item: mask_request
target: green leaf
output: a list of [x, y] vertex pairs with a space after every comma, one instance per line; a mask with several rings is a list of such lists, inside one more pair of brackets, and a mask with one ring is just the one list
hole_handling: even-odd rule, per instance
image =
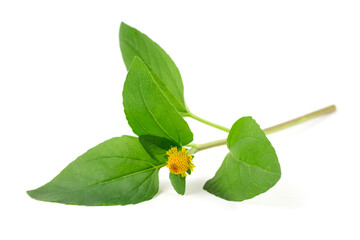
[[120, 31], [119, 35], [120, 39], [120, 46], [124, 62], [129, 71], [134, 57], [137, 56], [141, 58], [149, 69], [154, 79], [169, 100], [180, 113], [188, 113], [184, 98], [184, 88], [180, 73], [174, 62], [164, 50], [157, 44], [144, 34], [124, 23], [121, 23]]
[[151, 199], [155, 196], [158, 191], [159, 186], [158, 171], [165, 164], [160, 164], [151, 158], [142, 147], [137, 138], [128, 136], [123, 136], [108, 140], [98, 145], [91, 149], [71, 163], [51, 181], [40, 188], [26, 192], [34, 199], [45, 201], [81, 205], [119, 205], [134, 204]]
[[145, 65], [140, 58], [135, 57], [132, 66], [127, 75], [123, 91], [123, 104], [127, 120], [134, 133], [138, 135], [151, 135], [165, 138], [182, 146], [191, 142], [193, 138], [193, 135], [188, 125], [168, 99], [162, 92]]
[[174, 174], [170, 172], [169, 177], [172, 185], [177, 193], [181, 195], [184, 195], [186, 186], [186, 177], [182, 177], [181, 174]]
[[274, 149], [262, 130], [256, 122], [250, 117], [243, 117], [236, 122], [232, 127], [227, 140], [227, 145], [230, 150], [214, 177], [206, 182], [204, 189], [213, 194], [224, 199], [234, 201], [240, 201], [252, 198], [266, 191], [276, 184], [280, 178], [281, 174], [280, 166]]
[[139, 135], [139, 140], [142, 145], [147, 152], [152, 158], [157, 160], [160, 163], [165, 163], [167, 160], [166, 155], [166, 151], [175, 146], [177, 146], [177, 144], [170, 141], [165, 138], [158, 137], [149, 135], [141, 135], [140, 137]]

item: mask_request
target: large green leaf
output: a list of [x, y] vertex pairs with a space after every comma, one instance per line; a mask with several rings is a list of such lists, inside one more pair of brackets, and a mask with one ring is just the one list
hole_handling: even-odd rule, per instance
[[212, 179], [208, 180], [204, 186], [204, 189], [217, 196], [232, 201], [240, 201], [249, 199], [266, 191], [276, 184], [280, 178], [281, 174], [280, 166], [274, 149], [262, 130], [256, 122], [250, 117], [244, 117], [235, 122], [231, 129], [227, 140], [227, 144], [230, 151], [225, 158], [222, 164]]
[[184, 88], [180, 73], [174, 62], [164, 50], [157, 44], [144, 34], [124, 23], [121, 23], [120, 31], [119, 35], [120, 39], [120, 46], [124, 62], [129, 71], [134, 57], [137, 56], [141, 58], [149, 69], [154, 79], [167, 97], [179, 112], [183, 113], [187, 113], [187, 110], [184, 98]]
[[159, 185], [158, 173], [160, 168], [166, 164], [160, 164], [148, 155], [139, 142], [137, 138], [128, 136], [123, 136], [108, 140], [98, 145], [91, 149], [71, 163], [58, 175], [50, 182], [39, 188], [28, 192], [31, 197], [38, 200], [80, 205], [118, 205], [135, 204], [153, 198], [158, 191]]
[[146, 66], [139, 57], [134, 57], [133, 63], [127, 75], [123, 90], [123, 104], [127, 120], [134, 133], [138, 135], [151, 135], [165, 138], [178, 144], [185, 145], [191, 142], [193, 138], [193, 135], [187, 123], [178, 112], [161, 90], [153, 78]]

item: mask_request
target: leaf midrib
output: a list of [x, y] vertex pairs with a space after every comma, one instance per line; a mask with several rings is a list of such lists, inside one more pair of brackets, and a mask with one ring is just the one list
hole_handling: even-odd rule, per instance
[[255, 167], [260, 169], [271, 174], [278, 175], [280, 175], [280, 173], [273, 172], [261, 167], [257, 165], [251, 164], [240, 159], [234, 155], [232, 154], [234, 153], [230, 152], [228, 153], [235, 159], [243, 163], [248, 166]]
[[[185, 103], [180, 102], [177, 97], [178, 97], [182, 98], [180, 93], [180, 96], [177, 94], [176, 95], [172, 93], [172, 92], [161, 79], [151, 67], [146, 64], [146, 65], [149, 69], [151, 73], [152, 74], [156, 76], [158, 80], [162, 82], [163, 83], [163, 87], [165, 88], [167, 93], [172, 97], [179, 106], [185, 107], [184, 104]], [[137, 56], [141, 59], [142, 59], [138, 50], [136, 50], [136, 49], [132, 43], [132, 42], [127, 39], [122, 40], [122, 41], [127, 43], [133, 50], [133, 51], [137, 53]], [[178, 90], [180, 90], [176, 84], [176, 86], [177, 92], [182, 92]]]
[[80, 189], [75, 190], [71, 191], [66, 191], [66, 193], [71, 193], [76, 192], [83, 191], [87, 189], [91, 188], [95, 186], [104, 184], [116, 181], [123, 178], [129, 177], [134, 175], [143, 173], [149, 171], [158, 169], [166, 165], [166, 163], [159, 165], [149, 168], [139, 171], [124, 175], [119, 177], [115, 177], [115, 178], [104, 181], [99, 182], [95, 184], [90, 185], [83, 187]]
[[[111, 182], [124, 178], [138, 174], [153, 170], [155, 170], [162, 167], [166, 165], [166, 163], [163, 163], [163, 164], [151, 167], [152, 168], [149, 168], [139, 171], [124, 175], [119, 177], [115, 177], [115, 178], [100, 182], [96, 184], [93, 185], [96, 185], [103, 184]], [[93, 186], [92, 184], [91, 186]]]
[[156, 166], [152, 163], [142, 159], [128, 157], [118, 156], [112, 156], [110, 157], [100, 157], [88, 160], [84, 160], [77, 163], [79, 164], [82, 163], [85, 163], [94, 161], [102, 159], [109, 159], [113, 158], [121, 160], [131, 160], [143, 162], [148, 164], [154, 167]]
[[[151, 110], [150, 109], [146, 101], [145, 100], [142, 89], [142, 85], [140, 81], [138, 81], [139, 83], [140, 94], [145, 105], [148, 111], [156, 123], [165, 134], [172, 140], [176, 142], [178, 142], [179, 141], [176, 141], [173, 137], [172, 138], [169, 134], [161, 125], [155, 117]], [[157, 84], [156, 83], [156, 82], [152, 79], [153, 83]], [[180, 140], [179, 142], [181, 142], [181, 136], [179, 135]], [[161, 89], [157, 86], [155, 87], [158, 87], [161, 92]], [[150, 75], [151, 79], [153, 77]]]

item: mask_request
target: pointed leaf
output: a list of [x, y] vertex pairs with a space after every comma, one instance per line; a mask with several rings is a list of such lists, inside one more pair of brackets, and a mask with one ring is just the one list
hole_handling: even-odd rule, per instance
[[256, 122], [250, 117], [243, 117], [234, 124], [231, 129], [227, 140], [227, 144], [230, 151], [225, 158], [222, 164], [212, 179], [208, 180], [204, 186], [204, 189], [217, 196], [232, 201], [240, 201], [251, 198], [266, 191], [276, 184], [281, 175], [280, 166], [274, 149], [262, 130]]
[[127, 75], [123, 91], [123, 104], [127, 120], [134, 133], [138, 135], [151, 135], [165, 138], [180, 145], [185, 145], [191, 142], [193, 138], [193, 135], [187, 123], [182, 117], [164, 94], [156, 83], [145, 65], [140, 58], [135, 57], [132, 66]]
[[119, 38], [120, 36], [120, 46], [124, 62], [129, 71], [134, 57], [137, 56], [141, 58], [149, 69], [154, 79], [169, 100], [179, 112], [186, 113], [187, 110], [184, 98], [184, 88], [180, 73], [174, 62], [164, 50], [157, 44], [144, 34], [124, 23], [122, 23], [120, 29]]
[[108, 140], [98, 145], [91, 149], [71, 163], [58, 175], [50, 182], [39, 188], [28, 192], [31, 197], [38, 200], [80, 205], [117, 205], [134, 204], [151, 199], [155, 196], [158, 191], [159, 185], [158, 174], [159, 170], [164, 164], [159, 165], [156, 160], [153, 160], [142, 147], [137, 138], [128, 136], [123, 136]]
[[186, 177], [182, 177], [181, 174], [174, 174], [170, 172], [169, 177], [172, 185], [177, 193], [181, 195], [184, 195], [186, 186]]

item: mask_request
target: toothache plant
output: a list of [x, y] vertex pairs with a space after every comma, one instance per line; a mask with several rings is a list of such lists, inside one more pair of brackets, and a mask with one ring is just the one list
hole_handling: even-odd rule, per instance
[[[100, 144], [89, 150], [72, 162], [52, 180], [48, 183], [36, 189], [27, 192], [32, 198], [44, 201], [82, 205], [119, 205], [134, 204], [152, 199], [157, 193], [159, 189], [159, 169], [166, 166], [169, 170], [169, 178], [176, 192], [182, 195], [185, 193], [186, 179], [194, 169], [193, 159], [195, 154], [199, 151], [226, 144], [229, 151], [214, 177], [205, 183], [204, 189], [210, 193], [227, 200], [240, 201], [252, 198], [267, 191], [277, 183], [281, 175], [280, 165], [275, 151], [265, 134], [270, 134], [316, 117], [335, 111], [334, 105], [267, 129], [262, 130], [252, 117], [243, 117], [236, 121], [230, 129], [201, 118], [191, 112], [185, 103], [183, 82], [179, 71], [175, 64], [162, 48], [148, 37], [134, 28], [122, 23], [120, 29], [120, 46], [124, 62], [128, 70], [123, 90], [123, 100], [124, 110], [128, 123], [136, 136], [129, 136], [115, 137]], [[189, 117], [229, 133], [227, 139], [218, 140], [202, 144], [193, 143], [193, 134], [183, 117]]]

